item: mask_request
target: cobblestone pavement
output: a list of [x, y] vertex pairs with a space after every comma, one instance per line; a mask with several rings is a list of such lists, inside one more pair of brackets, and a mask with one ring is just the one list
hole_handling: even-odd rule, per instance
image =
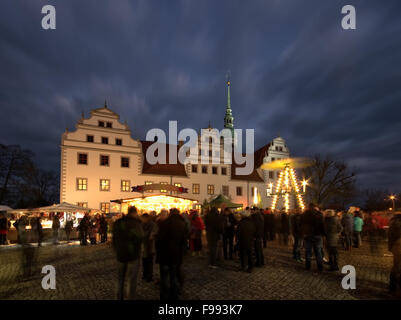
[[[251, 274], [240, 272], [238, 260], [220, 262], [221, 267], [217, 269], [209, 269], [205, 256], [186, 256], [183, 268], [186, 279], [182, 299], [238, 299], [242, 300], [297, 299], [390, 299], [387, 290], [388, 277], [393, 257], [386, 255], [384, 243], [380, 254], [373, 255], [367, 245], [348, 253], [340, 249], [340, 267], [347, 264], [355, 266], [357, 278], [357, 290], [344, 290], [341, 286], [342, 274], [325, 271], [321, 274], [316, 272], [316, 265], [312, 263], [312, 271], [304, 270], [303, 265], [292, 260], [290, 248], [280, 246], [274, 242], [270, 242], [264, 252], [268, 263], [262, 268], [255, 268]], [[21, 270], [20, 266], [21, 252], [18, 248], [0, 248], [0, 299], [115, 299], [117, 276], [117, 264], [110, 243], [83, 247], [76, 245], [49, 245], [36, 249], [36, 263], [33, 276], [27, 280], [20, 280]], [[57, 290], [44, 290], [41, 286], [42, 276], [41, 267], [50, 264], [56, 268]], [[138, 299], [159, 299], [158, 286], [153, 283], [147, 283], [138, 278]], [[158, 266], [155, 266], [155, 279], [159, 277]]]

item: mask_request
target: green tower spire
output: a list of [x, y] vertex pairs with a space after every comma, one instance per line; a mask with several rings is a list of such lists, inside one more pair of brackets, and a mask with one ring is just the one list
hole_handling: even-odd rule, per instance
[[231, 129], [231, 130], [234, 134], [234, 118], [232, 115], [231, 105], [230, 96], [230, 75], [228, 72], [227, 77], [227, 102], [225, 115], [224, 120], [224, 128]]

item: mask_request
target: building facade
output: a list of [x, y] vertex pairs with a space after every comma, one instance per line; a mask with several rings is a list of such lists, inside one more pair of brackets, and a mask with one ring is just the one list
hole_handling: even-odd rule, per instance
[[[60, 201], [63, 201], [109, 212], [116, 212], [120, 210], [119, 205], [110, 200], [130, 198], [141, 194], [131, 192], [131, 187], [138, 185], [153, 184], [170, 184], [184, 187], [188, 189], [186, 197], [197, 200], [201, 205], [205, 200], [209, 201], [221, 193], [236, 203], [241, 203], [245, 206], [251, 206], [255, 204], [265, 207], [270, 207], [272, 198], [270, 194], [273, 186], [278, 176], [278, 171], [267, 171], [259, 168], [263, 163], [289, 157], [289, 151], [283, 138], [277, 137], [253, 153], [254, 169], [250, 175], [237, 175], [235, 171], [237, 164], [211, 163], [192, 163], [188, 160], [184, 163], [149, 164], [146, 158], [146, 151], [154, 142], [140, 140], [132, 138], [130, 129], [127, 124], [120, 121], [120, 116], [105, 106], [92, 110], [88, 119], [83, 115], [76, 125], [76, 131], [65, 131], [62, 136], [61, 147]], [[230, 83], [227, 81], [227, 101], [224, 127], [233, 131], [234, 125], [230, 100]], [[213, 149], [212, 144], [208, 150], [199, 149], [198, 160], [207, 154], [213, 158], [222, 159], [224, 152], [222, 143]], [[165, 190], [158, 190], [153, 192], [148, 190], [144, 195], [169, 193]], [[199, 135], [199, 141], [210, 138]]]

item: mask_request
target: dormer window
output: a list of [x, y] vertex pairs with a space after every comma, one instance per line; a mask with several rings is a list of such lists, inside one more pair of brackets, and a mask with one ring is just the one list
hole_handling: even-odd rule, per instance
[[103, 137], [101, 138], [102, 144], [108, 144], [108, 138], [107, 137]]
[[105, 125], [104, 121], [98, 121], [98, 126], [101, 127], [105, 127]]
[[107, 122], [106, 124], [107, 128], [112, 128], [112, 122]]

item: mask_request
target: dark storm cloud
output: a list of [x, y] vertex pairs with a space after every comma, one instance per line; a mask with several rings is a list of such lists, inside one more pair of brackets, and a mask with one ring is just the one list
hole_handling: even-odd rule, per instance
[[[209, 119], [215, 127], [222, 127], [226, 97], [225, 74], [230, 68], [232, 76], [232, 104], [236, 128], [256, 128], [256, 148], [280, 134], [286, 139], [293, 156], [303, 156], [329, 152], [357, 168], [362, 186], [382, 186], [397, 190], [401, 172], [400, 157], [401, 91], [399, 87], [401, 76], [400, 1], [351, 1], [357, 9], [357, 30], [345, 31], [341, 28], [341, 7], [350, 1], [248, 1], [152, 1], [105, 1], [85, 0], [53, 1], [3, 0], [0, 5], [0, 143], [16, 143], [33, 150], [44, 168], [58, 170], [60, 138], [65, 128], [73, 129], [82, 112], [87, 115], [92, 108], [101, 106], [105, 98], [113, 110], [120, 114], [122, 121], [127, 121], [135, 138], [144, 138], [147, 130], [156, 127], [167, 129], [169, 120], [178, 120], [179, 128], [191, 127], [195, 129], [207, 126]], [[57, 28], [54, 32], [41, 30], [41, 7], [46, 4], [54, 4], [57, 11]]]

